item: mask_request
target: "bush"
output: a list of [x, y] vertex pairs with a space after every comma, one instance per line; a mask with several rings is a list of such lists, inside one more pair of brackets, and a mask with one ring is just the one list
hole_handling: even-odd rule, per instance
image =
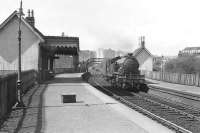
[[161, 71], [161, 65], [162, 61], [161, 60], [157, 60], [153, 65], [153, 71]]
[[183, 73], [190, 74], [200, 72], [200, 58], [198, 57], [193, 56], [190, 56], [186, 57], [179, 57], [175, 59], [169, 60], [171, 61], [166, 62], [165, 67], [165, 71], [168, 72], [179, 73]]

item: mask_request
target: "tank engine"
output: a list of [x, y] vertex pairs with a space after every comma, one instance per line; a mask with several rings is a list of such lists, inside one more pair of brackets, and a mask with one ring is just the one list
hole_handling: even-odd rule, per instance
[[148, 90], [148, 88], [146, 84], [145, 83], [145, 79], [144, 75], [141, 75], [139, 69], [139, 63], [135, 57], [129, 54], [130, 55], [121, 58], [117, 57], [118, 58], [114, 58], [110, 61], [111, 63], [108, 67], [109, 74], [107, 74], [109, 78], [110, 79], [113, 86], [114, 87], [120, 88], [133, 91], [136, 92], [142, 91], [147, 92]]

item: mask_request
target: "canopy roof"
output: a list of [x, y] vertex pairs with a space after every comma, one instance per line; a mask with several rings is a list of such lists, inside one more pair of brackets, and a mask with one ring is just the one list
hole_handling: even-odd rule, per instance
[[79, 38], [77, 37], [71, 37], [55, 36], [45, 36], [44, 39], [45, 39], [45, 43], [43, 44], [42, 45], [43, 48], [51, 52], [52, 53], [56, 54], [71, 55], [77, 55], [79, 51]]

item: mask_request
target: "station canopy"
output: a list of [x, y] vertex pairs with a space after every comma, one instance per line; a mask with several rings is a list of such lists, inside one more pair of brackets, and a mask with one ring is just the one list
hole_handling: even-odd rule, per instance
[[44, 39], [45, 39], [45, 43], [42, 44], [42, 48], [43, 48], [48, 51], [54, 54], [69, 55], [78, 55], [79, 49], [79, 39], [78, 37], [74, 37], [58, 36], [45, 36]]

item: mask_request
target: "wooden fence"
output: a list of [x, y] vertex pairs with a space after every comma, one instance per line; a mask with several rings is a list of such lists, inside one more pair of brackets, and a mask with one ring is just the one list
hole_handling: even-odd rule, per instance
[[[0, 124], [2, 120], [10, 111], [11, 111], [12, 107], [16, 102], [17, 98], [17, 91], [16, 87], [17, 77], [17, 73], [14, 73], [10, 74], [4, 75], [0, 77]], [[33, 70], [29, 70], [29, 71], [22, 72], [22, 93], [25, 93], [30, 86], [34, 85], [37, 79], [37, 72]]]
[[160, 72], [145, 71], [141, 71], [141, 73], [145, 75], [146, 78], [157, 80], [173, 83], [181, 84], [185, 85], [196, 86], [200, 86], [200, 77], [199, 73], [195, 74], [184, 74], [176, 73]]

